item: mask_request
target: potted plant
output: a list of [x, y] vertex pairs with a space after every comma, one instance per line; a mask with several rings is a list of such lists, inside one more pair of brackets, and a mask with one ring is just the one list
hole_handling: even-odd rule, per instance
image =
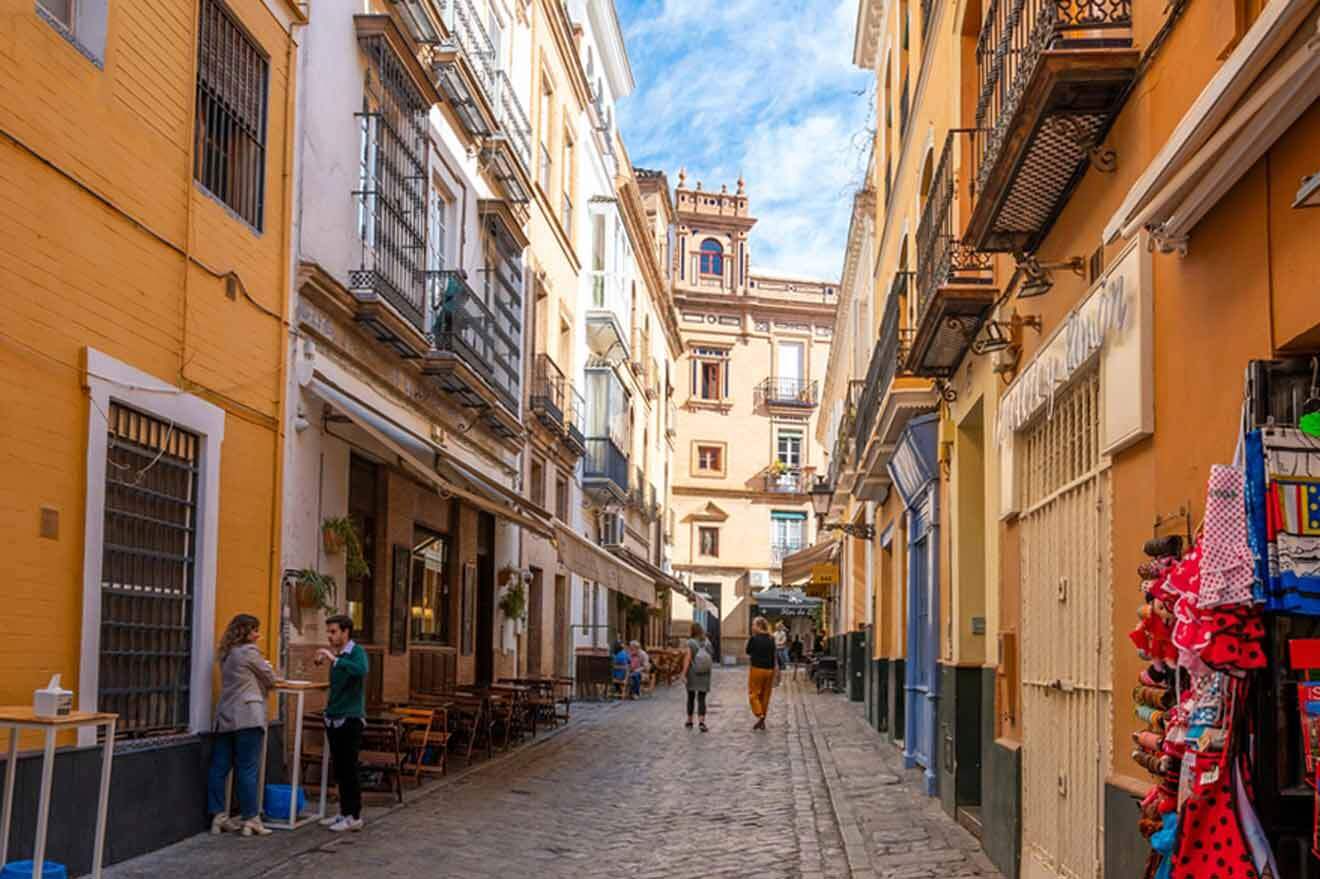
[[333, 555], [346, 550], [346, 575], [350, 578], [365, 577], [371, 572], [364, 556], [360, 536], [349, 517], [331, 517], [324, 520], [322, 524], [323, 541], [327, 554]]
[[649, 609], [645, 604], [639, 601], [633, 601], [628, 606], [626, 612], [626, 617], [629, 624], [640, 627], [644, 626], [648, 623]]
[[297, 601], [301, 610], [320, 609], [334, 612], [337, 587], [335, 579], [310, 568], [293, 571], [292, 577], [295, 585]]
[[527, 605], [527, 595], [525, 587], [519, 579], [506, 589], [500, 599], [498, 607], [507, 619], [519, 622], [524, 618]]

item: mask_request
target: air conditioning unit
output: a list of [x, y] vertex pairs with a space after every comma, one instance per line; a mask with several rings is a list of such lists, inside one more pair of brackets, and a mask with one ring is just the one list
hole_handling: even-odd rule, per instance
[[770, 587], [769, 571], [749, 571], [749, 584], [752, 589], [763, 589]]
[[620, 546], [624, 545], [625, 524], [623, 516], [618, 513], [607, 512], [602, 514], [601, 525], [601, 544], [605, 546]]

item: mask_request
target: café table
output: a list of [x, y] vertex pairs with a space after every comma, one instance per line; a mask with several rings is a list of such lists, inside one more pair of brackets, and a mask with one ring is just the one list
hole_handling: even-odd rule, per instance
[[[329, 758], [328, 741], [322, 743], [319, 803], [317, 811], [309, 816], [301, 817], [296, 808], [302, 772], [301, 762], [306, 693], [329, 689], [329, 683], [298, 680], [277, 680], [274, 686], [277, 698], [290, 697], [295, 698], [294, 745], [291, 764], [293, 770], [290, 791], [288, 819], [268, 821], [265, 826], [275, 829], [292, 830], [326, 817]], [[264, 811], [264, 798], [267, 754], [265, 734], [263, 740], [258, 791], [259, 815]]]
[[107, 811], [116, 726], [119, 715], [113, 713], [76, 711], [65, 715], [51, 716], [37, 715], [32, 706], [0, 706], [0, 729], [8, 728], [9, 734], [2, 808], [0, 812], [0, 869], [7, 861], [17, 767], [19, 731], [26, 729], [41, 731], [44, 738], [36, 829], [32, 860], [32, 876], [41, 877], [46, 858], [46, 846], [57, 733], [89, 727], [106, 727], [102, 744], [102, 761], [93, 846], [92, 878], [101, 879]]

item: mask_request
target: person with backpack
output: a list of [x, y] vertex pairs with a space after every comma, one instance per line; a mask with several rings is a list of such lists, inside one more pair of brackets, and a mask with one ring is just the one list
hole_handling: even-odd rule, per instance
[[700, 732], [708, 732], [706, 721], [706, 697], [710, 689], [712, 672], [714, 664], [713, 649], [701, 625], [693, 623], [690, 637], [687, 642], [680, 674], [685, 679], [687, 692], [687, 713], [686, 728], [693, 728], [694, 705], [697, 711]]

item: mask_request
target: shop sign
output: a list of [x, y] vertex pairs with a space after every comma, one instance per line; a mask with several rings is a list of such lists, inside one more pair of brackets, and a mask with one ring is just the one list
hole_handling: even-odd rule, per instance
[[827, 586], [837, 585], [839, 578], [838, 570], [836, 566], [831, 564], [821, 564], [813, 566], [811, 573], [811, 578], [812, 584], [819, 584]]

